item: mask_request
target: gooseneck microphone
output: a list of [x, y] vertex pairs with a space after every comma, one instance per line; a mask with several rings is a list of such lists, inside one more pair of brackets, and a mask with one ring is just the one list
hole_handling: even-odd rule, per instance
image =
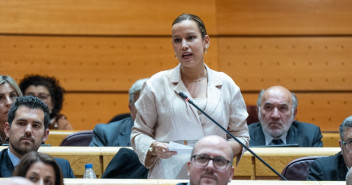
[[259, 160], [273, 172], [277, 175], [283, 180], [287, 180], [286, 178], [279, 173], [268, 164], [261, 158], [256, 154], [249, 148], [244, 144], [241, 142], [227, 130], [221, 125], [206, 113], [202, 110], [195, 104], [194, 104], [192, 100], [186, 96], [183, 92], [178, 92], [179, 96], [181, 96], [184, 100], [192, 105], [207, 117], [214, 123], [224, 131], [236, 141], [241, 145], [254, 156]]

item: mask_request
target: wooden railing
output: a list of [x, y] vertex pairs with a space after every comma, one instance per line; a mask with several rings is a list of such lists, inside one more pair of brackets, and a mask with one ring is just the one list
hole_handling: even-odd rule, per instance
[[[101, 177], [108, 164], [120, 148], [118, 147], [40, 147], [39, 152], [47, 153], [55, 157], [67, 159], [70, 163], [76, 177], [82, 177], [84, 170], [84, 165], [87, 163], [92, 163], [95, 171], [98, 177]], [[310, 148], [286, 148], [285, 149], [279, 148], [250, 148], [276, 170], [280, 173], [288, 163], [297, 158], [308, 156], [326, 156], [333, 155], [339, 152], [341, 149], [336, 147]], [[239, 164], [235, 169], [234, 179], [278, 179], [278, 177], [253, 156], [249, 152], [245, 152]], [[0, 147], [0, 149], [4, 149], [6, 147]]]

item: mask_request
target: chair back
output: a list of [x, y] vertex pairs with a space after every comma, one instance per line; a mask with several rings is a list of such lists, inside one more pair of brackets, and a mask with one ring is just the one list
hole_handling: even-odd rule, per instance
[[79, 131], [71, 134], [65, 137], [62, 141], [60, 145], [61, 146], [89, 146], [90, 142], [92, 141], [93, 135], [93, 130], [87, 130], [83, 131]]
[[281, 174], [289, 180], [298, 180], [296, 181], [302, 180], [306, 180], [308, 175], [308, 170], [311, 163], [315, 160], [322, 157], [326, 157], [324, 156], [310, 156], [306, 157], [302, 157], [294, 160], [289, 163], [283, 170]]
[[255, 105], [247, 105], [247, 111], [249, 115], [248, 114], [247, 120], [247, 124], [250, 125], [252, 123], [259, 122], [257, 111], [256, 108], [258, 107]]

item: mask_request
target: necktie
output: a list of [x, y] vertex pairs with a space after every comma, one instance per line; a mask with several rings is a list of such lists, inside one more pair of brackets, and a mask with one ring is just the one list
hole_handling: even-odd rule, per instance
[[273, 144], [271, 145], [282, 145], [283, 143], [282, 139], [273, 139], [271, 143]]

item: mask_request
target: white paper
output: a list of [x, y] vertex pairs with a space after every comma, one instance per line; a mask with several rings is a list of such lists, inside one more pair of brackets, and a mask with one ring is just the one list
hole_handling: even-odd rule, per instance
[[193, 148], [193, 147], [177, 143], [176, 143], [172, 141], [170, 141], [168, 145], [169, 152], [170, 151], [175, 151], [179, 154], [186, 153], [191, 153]]

